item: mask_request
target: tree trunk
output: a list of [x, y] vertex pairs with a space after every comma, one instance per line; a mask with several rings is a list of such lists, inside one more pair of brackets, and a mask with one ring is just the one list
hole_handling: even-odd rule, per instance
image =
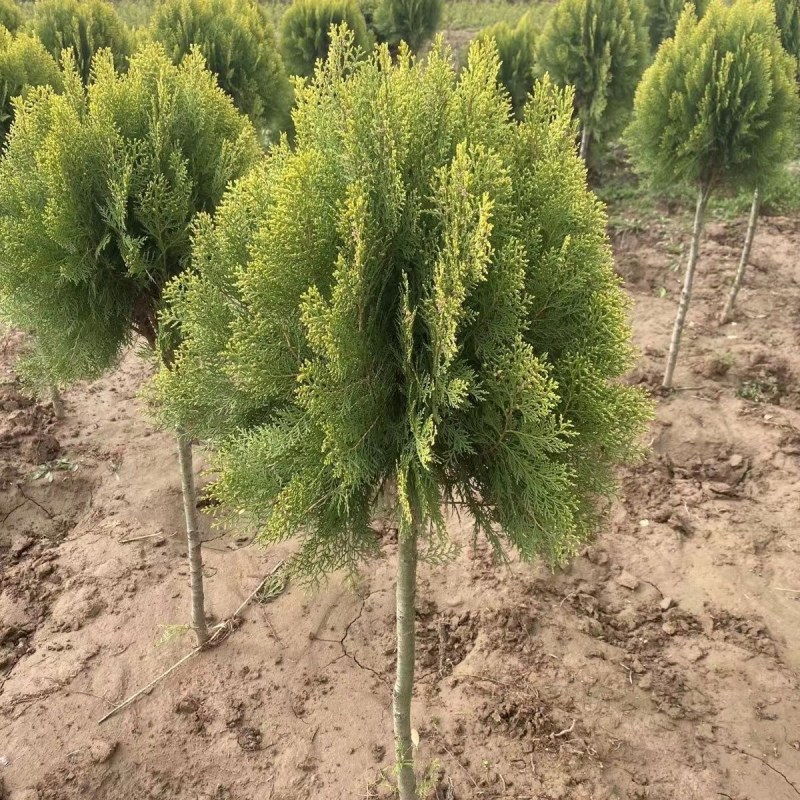
[[590, 138], [590, 133], [588, 124], [584, 124], [581, 131], [580, 148], [579, 154], [581, 159], [586, 163], [588, 157]]
[[699, 246], [704, 220], [705, 212], [710, 193], [710, 186], [708, 184], [699, 186], [691, 245], [683, 286], [673, 330], [669, 353], [666, 369], [662, 384], [663, 389], [672, 389], [673, 375], [677, 360], [684, 325], [691, 298], [693, 280], [699, 252]]
[[754, 192], [746, 236], [738, 267], [729, 296], [720, 318], [720, 324], [725, 324], [730, 321], [737, 296], [741, 287], [750, 256], [758, 217], [759, 201], [759, 192], [757, 188]]
[[56, 419], [61, 420], [65, 418], [65, 409], [62, 397], [57, 386], [53, 385], [50, 390], [52, 408]]
[[179, 462], [181, 471], [182, 492], [186, 527], [192, 599], [192, 627], [195, 632], [199, 646], [208, 640], [208, 630], [205, 617], [204, 602], [203, 572], [200, 535], [198, 521], [192, 459], [192, 446], [190, 438], [179, 430], [177, 437]]
[[415, 607], [417, 548], [417, 539], [421, 526], [419, 518], [412, 513], [412, 530], [399, 535], [396, 599], [397, 652], [396, 669], [396, 679], [393, 694], [393, 708], [396, 760], [398, 778], [399, 800], [415, 800], [416, 790], [411, 721], [411, 705], [414, 679], [415, 659]]

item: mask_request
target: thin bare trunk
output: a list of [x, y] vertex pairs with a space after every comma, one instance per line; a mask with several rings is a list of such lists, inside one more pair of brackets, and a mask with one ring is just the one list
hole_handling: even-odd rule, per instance
[[65, 409], [62, 397], [57, 386], [53, 385], [50, 390], [52, 408], [56, 419], [61, 420], [65, 418]]
[[692, 287], [699, 250], [700, 239], [703, 227], [705, 212], [710, 192], [710, 185], [700, 185], [698, 192], [693, 231], [688, 262], [673, 331], [665, 374], [662, 384], [663, 389], [672, 389], [673, 376], [680, 347], [680, 343], [687, 312], [691, 301]]
[[208, 640], [208, 631], [204, 608], [204, 594], [201, 543], [196, 506], [196, 498], [192, 458], [192, 446], [190, 438], [182, 432], [178, 432], [177, 438], [187, 539], [192, 601], [192, 627], [195, 632], [199, 646]]
[[741, 287], [750, 256], [758, 218], [759, 202], [759, 192], [757, 188], [754, 192], [746, 236], [738, 267], [729, 296], [720, 318], [720, 324], [725, 324], [730, 321], [738, 294]]
[[579, 154], [581, 159], [586, 162], [588, 157], [590, 138], [590, 133], [588, 125], [584, 124], [581, 131], [580, 150]]
[[396, 678], [393, 694], [393, 708], [396, 760], [398, 778], [399, 800], [415, 800], [416, 791], [411, 720], [411, 706], [414, 680], [415, 658], [415, 607], [417, 548], [417, 539], [421, 525], [419, 518], [415, 514], [411, 530], [399, 535], [396, 598], [397, 649]]

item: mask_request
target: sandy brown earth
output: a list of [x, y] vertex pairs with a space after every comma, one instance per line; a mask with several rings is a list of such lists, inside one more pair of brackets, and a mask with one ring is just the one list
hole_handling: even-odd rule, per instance
[[[660, 399], [646, 463], [622, 473], [622, 495], [598, 540], [566, 571], [554, 575], [539, 566], [496, 567], [485, 547], [471, 547], [467, 520], [452, 520], [453, 535], [465, 545], [454, 563], [422, 569], [418, 622], [420, 640], [415, 715], [428, 798], [534, 800], [791, 800], [800, 796], [800, 548], [799, 221], [771, 217], [760, 228], [736, 323], [719, 329], [715, 320], [737, 258], [744, 223], [710, 225], [674, 395]], [[24, 399], [11, 368], [21, 337], [7, 334], [0, 351], [0, 781], [9, 800], [169, 798], [173, 800], [327, 800], [385, 798], [391, 769], [390, 687], [393, 662], [393, 542], [354, 588], [335, 578], [317, 595], [291, 585], [269, 604], [252, 603], [227, 641], [185, 664], [134, 705], [99, 726], [99, 717], [192, 648], [188, 634], [156, 646], [167, 626], [185, 623], [189, 611], [176, 458], [170, 436], [150, 429], [135, 397], [148, 367], [131, 352], [113, 375], [65, 394], [67, 419], [56, 423], [49, 409]], [[636, 340], [644, 356], [633, 378], [657, 388], [679, 289], [686, 218], [626, 227], [614, 236], [620, 270], [633, 297]], [[282, 553], [261, 551], [242, 531], [225, 534], [209, 527], [205, 549], [209, 610], [218, 621], [229, 615], [277, 563]]]

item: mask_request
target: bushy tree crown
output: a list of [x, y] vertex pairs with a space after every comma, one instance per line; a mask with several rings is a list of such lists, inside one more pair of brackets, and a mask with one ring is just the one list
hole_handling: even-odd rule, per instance
[[15, 1], [13, 0], [0, 0], [0, 26], [13, 33], [19, 28], [22, 22], [22, 15]]
[[581, 122], [596, 136], [617, 133], [627, 120], [636, 87], [649, 59], [649, 36], [646, 25], [646, 14], [642, 0], [560, 0], [551, 13], [539, 40], [537, 55], [541, 72], [547, 72], [559, 86], [575, 86], [575, 101]]
[[254, 0], [165, 0], [156, 7], [151, 22], [152, 37], [163, 45], [171, 58], [178, 64], [195, 46], [202, 54], [208, 67], [217, 77], [220, 86], [232, 97], [237, 108], [247, 114], [259, 129], [277, 131], [287, 122], [290, 99], [290, 87], [284, 71], [274, 31], [263, 10]]
[[294, 0], [281, 18], [280, 29], [281, 52], [289, 74], [307, 78], [313, 74], [316, 62], [327, 57], [331, 41], [331, 28], [344, 24], [353, 34], [356, 46], [365, 53], [370, 50], [372, 43], [364, 18], [355, 0]]
[[775, 26], [775, 12], [770, 0], [737, 0], [730, 8], [717, 0], [713, 0], [700, 21], [691, 6], [682, 14], [674, 38], [661, 46], [654, 63], [646, 72], [636, 94], [634, 115], [627, 137], [636, 166], [658, 186], [669, 187], [681, 182], [711, 186], [721, 181], [747, 185], [763, 183], [786, 158], [797, 112], [794, 62], [782, 48]]
[[18, 96], [25, 96], [30, 89], [37, 86], [50, 86], [57, 89], [61, 87], [61, 75], [56, 63], [37, 38], [22, 32], [14, 36], [0, 25], [0, 147], [4, 143], [14, 116], [13, 99]]
[[94, 61], [92, 83], [85, 89], [72, 59], [67, 56], [64, 95], [37, 88], [19, 108], [0, 167], [0, 309], [14, 325], [34, 333], [37, 349], [32, 368], [41, 370], [43, 379], [60, 383], [95, 375], [110, 366], [134, 329], [152, 341], [163, 284], [186, 266], [190, 247], [189, 224], [195, 213], [213, 209], [229, 181], [242, 175], [261, 153], [253, 129], [218, 86], [199, 54], [187, 57], [179, 67], [174, 66], [160, 47], [152, 44], [132, 57], [127, 74], [116, 74], [110, 52], [102, 51]]
[[380, 39], [395, 48], [402, 42], [406, 43], [412, 51], [416, 52], [433, 37], [440, 23], [444, 0], [377, 0], [374, 16], [374, 24]]
[[574, 552], [596, 521], [597, 499], [613, 489], [613, 464], [630, 456], [648, 409], [642, 393], [617, 381], [632, 363], [626, 300], [615, 275], [601, 205], [587, 189], [585, 171], [574, 152], [571, 95], [545, 83], [538, 87], [521, 125], [508, 125], [508, 104], [496, 82], [498, 63], [494, 49], [477, 43], [460, 78], [440, 41], [423, 62], [401, 47], [395, 67], [385, 46], [367, 63], [359, 63], [346, 41], [334, 40], [330, 59], [298, 95], [294, 118], [297, 148], [278, 147], [261, 167], [229, 191], [216, 216], [197, 223], [192, 269], [169, 288], [169, 318], [183, 338], [172, 369], [161, 371], [152, 389], [164, 422], [214, 441], [220, 478], [212, 491], [229, 510], [245, 510], [260, 523], [265, 541], [302, 536], [297, 566], [311, 574], [352, 564], [375, 549], [377, 538], [370, 525], [380, 487], [395, 477], [403, 526], [413, 517], [431, 520], [433, 545], [447, 541], [441, 499], [462, 502], [492, 542], [509, 541], [527, 558], [542, 554], [556, 562]]
[[[661, 43], [674, 35], [678, 21], [688, 0], [645, 0], [647, 15], [647, 22], [650, 35], [652, 49], [656, 51]], [[709, 0], [698, 0], [694, 3], [697, 15], [702, 16], [708, 5]]]
[[33, 30], [53, 57], [60, 62], [62, 51], [66, 49], [70, 51], [84, 83], [89, 81], [92, 60], [96, 52], [102, 48], [110, 48], [116, 69], [123, 69], [132, 50], [133, 42], [131, 33], [119, 16], [113, 5], [105, 0], [38, 0], [34, 8]]
[[517, 119], [522, 119], [523, 108], [533, 87], [536, 75], [536, 54], [535, 45], [536, 35], [531, 14], [527, 12], [513, 28], [506, 22], [501, 22], [480, 32], [477, 38], [483, 40], [494, 39], [500, 61], [498, 80], [510, 96], [514, 113]]

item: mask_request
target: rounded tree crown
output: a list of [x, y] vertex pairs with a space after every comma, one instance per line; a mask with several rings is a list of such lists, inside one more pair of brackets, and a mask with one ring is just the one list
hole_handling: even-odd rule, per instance
[[629, 115], [636, 87], [649, 58], [649, 37], [643, 0], [560, 0], [551, 13], [538, 43], [539, 68], [560, 86], [572, 85], [575, 89], [575, 102], [582, 125], [587, 126], [594, 135], [614, 134], [620, 130]]
[[253, 0], [165, 0], [155, 8], [150, 27], [152, 37], [162, 45], [177, 64], [196, 47], [202, 54], [208, 67], [217, 77], [220, 86], [232, 97], [236, 107], [248, 115], [257, 127], [275, 133], [287, 123], [290, 100], [290, 88], [278, 49], [275, 33], [262, 8]]
[[534, 86], [536, 67], [536, 52], [535, 45], [536, 35], [531, 14], [527, 12], [513, 28], [506, 22], [501, 22], [480, 32], [477, 38], [481, 40], [494, 39], [500, 61], [498, 80], [508, 93], [511, 101], [514, 114], [517, 119], [522, 119], [524, 106]]
[[22, 23], [22, 16], [15, 0], [0, 0], [0, 26], [13, 33], [19, 28]]
[[60, 383], [96, 374], [110, 366], [134, 330], [154, 340], [156, 313], [164, 283], [177, 275], [189, 260], [190, 224], [195, 212], [213, 210], [230, 180], [241, 176], [261, 154], [253, 129], [218, 86], [198, 53], [175, 67], [160, 47], [152, 44], [132, 57], [128, 73], [116, 73], [110, 52], [103, 51], [95, 58], [92, 83], [84, 89], [74, 63], [67, 56], [64, 95], [48, 89], [34, 89], [19, 107], [0, 169], [0, 305], [11, 323], [33, 333], [44, 376]]
[[739, 0], [729, 7], [713, 0], [699, 22], [691, 5], [683, 12], [674, 37], [662, 45], [652, 66], [646, 72], [636, 94], [633, 120], [626, 135], [636, 168], [650, 177], [656, 186], [669, 187], [682, 182], [709, 187], [721, 182], [750, 186], [763, 183], [788, 157], [798, 106], [793, 61], [782, 48], [775, 25], [775, 12], [770, 0]]
[[363, 15], [355, 0], [294, 0], [282, 16], [280, 24], [280, 35], [281, 51], [289, 74], [301, 77], [309, 77], [313, 74], [317, 61], [327, 58], [331, 40], [331, 28], [344, 25], [353, 33], [356, 46], [366, 53], [372, 44]]
[[374, 25], [380, 39], [394, 48], [402, 42], [406, 43], [413, 52], [417, 52], [425, 43], [429, 42], [437, 30], [440, 22], [443, 8], [443, 0], [377, 0], [374, 13]]
[[395, 479], [404, 526], [411, 507], [432, 524], [431, 546], [447, 542], [441, 499], [462, 503], [493, 543], [510, 542], [527, 558], [541, 553], [555, 562], [571, 554], [597, 521], [597, 499], [612, 490], [614, 464], [632, 455], [648, 406], [641, 392], [618, 381], [632, 363], [626, 301], [614, 271], [602, 207], [587, 189], [585, 170], [575, 154], [571, 95], [546, 83], [537, 87], [521, 124], [508, 125], [508, 103], [496, 81], [499, 64], [493, 47], [475, 43], [460, 77], [441, 41], [418, 63], [403, 45], [395, 66], [385, 46], [370, 61], [359, 63], [346, 41], [335, 39], [329, 60], [297, 97], [295, 150], [279, 146], [259, 169], [231, 189], [214, 219], [197, 224], [192, 271], [169, 288], [169, 322], [180, 327], [182, 341], [172, 369], [161, 371], [152, 389], [161, 418], [215, 442], [219, 480], [213, 490], [226, 509], [251, 513], [268, 541], [301, 535], [298, 568], [312, 574], [353, 563], [374, 550], [379, 538], [369, 526], [381, 488]]
[[0, 25], [0, 148], [4, 143], [14, 117], [14, 99], [19, 96], [24, 97], [31, 88], [39, 86], [50, 86], [57, 89], [61, 87], [61, 74], [55, 61], [36, 37], [23, 33], [14, 36]]

